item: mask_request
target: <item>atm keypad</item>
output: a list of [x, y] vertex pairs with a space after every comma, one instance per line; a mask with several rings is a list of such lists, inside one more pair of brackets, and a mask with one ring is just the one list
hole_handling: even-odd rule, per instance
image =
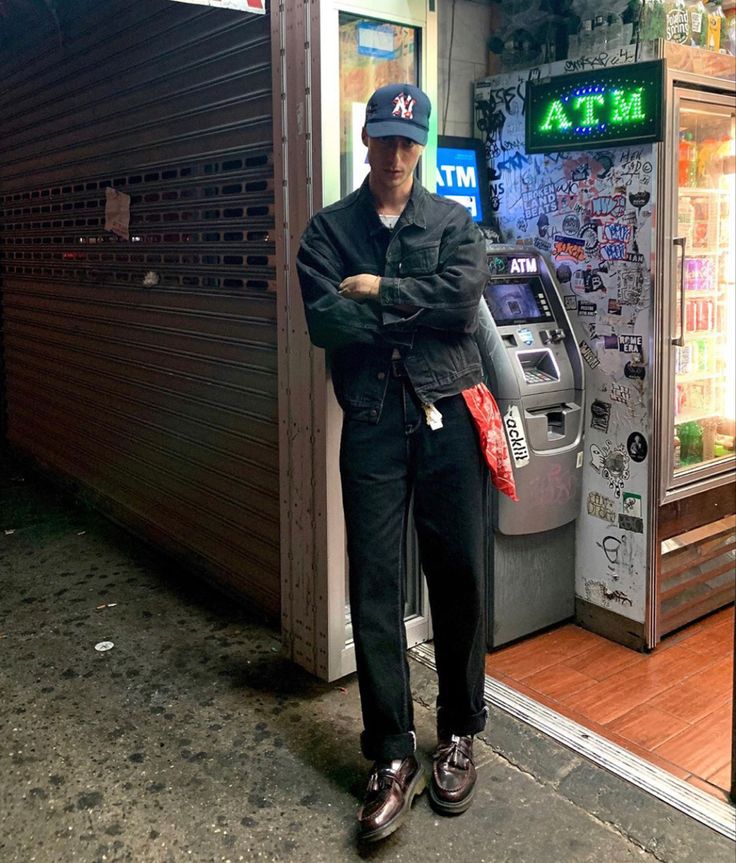
[[546, 372], [536, 369], [524, 369], [524, 376], [527, 383], [532, 384], [537, 384], [544, 383], [555, 380], [553, 377]]

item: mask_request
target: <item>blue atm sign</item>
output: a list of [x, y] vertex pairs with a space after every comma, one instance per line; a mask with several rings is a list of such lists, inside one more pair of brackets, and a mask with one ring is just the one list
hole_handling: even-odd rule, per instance
[[436, 188], [438, 194], [456, 201], [467, 208], [475, 222], [482, 222], [483, 216], [480, 177], [477, 152], [476, 148], [446, 147], [437, 146], [437, 165]]

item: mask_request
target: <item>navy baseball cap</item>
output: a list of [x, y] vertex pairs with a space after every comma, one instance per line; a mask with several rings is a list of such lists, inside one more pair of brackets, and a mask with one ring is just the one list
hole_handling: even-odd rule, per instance
[[367, 102], [365, 126], [368, 136], [375, 138], [379, 137], [400, 136], [408, 138], [422, 145], [427, 144], [431, 106], [429, 98], [420, 88], [408, 83], [398, 83], [384, 86], [376, 90]]

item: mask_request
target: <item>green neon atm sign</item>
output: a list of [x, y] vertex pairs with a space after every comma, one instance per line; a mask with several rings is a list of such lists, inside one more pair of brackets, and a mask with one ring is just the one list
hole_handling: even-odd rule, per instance
[[526, 89], [526, 153], [540, 153], [575, 150], [660, 141], [663, 136], [663, 111], [664, 61], [659, 60], [560, 76], [537, 81], [528, 81]]

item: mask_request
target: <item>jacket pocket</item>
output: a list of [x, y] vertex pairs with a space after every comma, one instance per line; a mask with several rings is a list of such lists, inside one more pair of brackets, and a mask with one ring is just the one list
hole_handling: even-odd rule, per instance
[[432, 274], [437, 272], [439, 258], [439, 242], [416, 247], [412, 247], [404, 250], [398, 266], [399, 276], [403, 277], [410, 276], [418, 276]]

